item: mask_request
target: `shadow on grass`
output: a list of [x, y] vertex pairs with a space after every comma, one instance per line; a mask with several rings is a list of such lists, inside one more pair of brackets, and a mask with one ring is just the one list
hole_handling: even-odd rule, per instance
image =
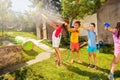
[[115, 77], [116, 78], [120, 78], [120, 70], [115, 71], [115, 75], [114, 73]]
[[29, 51], [23, 51], [28, 54], [26, 55], [33, 56], [37, 56], [39, 53], [37, 51], [33, 50]]
[[[63, 63], [64, 67], [65, 65], [68, 70], [78, 74], [82, 76], [90, 77], [89, 78], [89, 80], [108, 80], [107, 76], [106, 76], [102, 74], [100, 74], [96, 72], [92, 73], [94, 72], [84, 71], [81, 69], [80, 69], [77, 67], [72, 66], [67, 64], [64, 64]], [[85, 65], [86, 65], [86, 64], [85, 63]]]
[[[97, 65], [97, 70], [108, 73], [111, 71], [109, 69], [105, 69], [98, 66]], [[82, 65], [88, 67], [89, 64], [84, 62], [80, 65]], [[77, 62], [76, 62], [74, 63], [81, 64]]]
[[[109, 69], [105, 69], [97, 66], [97, 70], [104, 72], [106, 72], [108, 75], [110, 71]], [[120, 71], [118, 70], [116, 71], [115, 72], [115, 76], [116, 78], [120, 77], [119, 73], [120, 75]], [[84, 61], [81, 65], [88, 67], [89, 64], [85, 63]], [[81, 64], [77, 62], [76, 62], [74, 63]]]
[[15, 75], [15, 80], [23, 80], [32, 79], [30, 80], [34, 79], [37, 80], [41, 79], [39, 80], [44, 80], [44, 77], [39, 74], [35, 74], [37, 73], [35, 72], [29, 67], [24, 67], [23, 69], [17, 70], [14, 72], [9, 74], [14, 75]]

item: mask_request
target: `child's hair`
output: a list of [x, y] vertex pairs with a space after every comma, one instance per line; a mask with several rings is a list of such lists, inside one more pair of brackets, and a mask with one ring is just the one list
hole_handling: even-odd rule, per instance
[[81, 23], [80, 25], [81, 22], [79, 21], [75, 21], [75, 23], [77, 23], [80, 27]]
[[89, 23], [95, 27], [96, 26], [95, 23]]
[[117, 22], [116, 29], [118, 30], [117, 37], [118, 39], [120, 35], [120, 22]]

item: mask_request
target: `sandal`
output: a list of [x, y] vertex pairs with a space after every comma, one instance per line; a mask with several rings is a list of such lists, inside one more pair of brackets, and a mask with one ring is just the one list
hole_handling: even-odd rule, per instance
[[97, 66], [94, 66], [95, 71], [97, 68]]
[[114, 80], [114, 74], [109, 74], [108, 76], [109, 80]]
[[58, 62], [58, 66], [61, 66], [62, 64], [62, 62]]
[[92, 64], [90, 64], [89, 63], [88, 68], [92, 68]]

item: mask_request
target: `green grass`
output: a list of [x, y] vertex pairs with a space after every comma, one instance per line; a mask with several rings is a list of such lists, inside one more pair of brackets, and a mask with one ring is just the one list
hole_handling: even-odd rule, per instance
[[[107, 53], [103, 53], [97, 54], [97, 60], [98, 70], [95, 70], [91, 68], [87, 68], [88, 64], [88, 54], [86, 50], [86, 47], [82, 47], [84, 48], [80, 49], [81, 55], [81, 59], [83, 62], [84, 63], [80, 64], [76, 62], [74, 64], [70, 64], [70, 57], [68, 60], [64, 61], [63, 65], [61, 67], [57, 67], [55, 63], [54, 64], [55, 58], [55, 54], [52, 54], [51, 58], [47, 60], [45, 60], [42, 62], [37, 63], [33, 65], [25, 67], [15, 71], [15, 72], [10, 73], [6, 74], [1, 77], [0, 78], [2, 80], [108, 80], [107, 77], [108, 74], [110, 69], [110, 65], [113, 58], [113, 54], [109, 54], [109, 52]], [[118, 65], [117, 70], [115, 72], [115, 76], [116, 80], [120, 80], [120, 74], [119, 76], [120, 72], [120, 65]], [[65, 57], [63, 56], [67, 55], [67, 52], [66, 51], [62, 51], [62, 55], [64, 59]], [[75, 59], [77, 62], [77, 56], [75, 53]]]
[[33, 50], [29, 51], [22, 51], [22, 53], [23, 59], [21, 60], [26, 61], [33, 59], [35, 59], [36, 56], [42, 52], [44, 52], [44, 50], [36, 46], [34, 46]]
[[40, 42], [47, 45], [50, 47], [52, 47], [52, 42], [45, 39]]
[[[35, 39], [37, 39], [36, 35], [32, 32], [4, 32], [4, 37], [5, 35], [6, 39], [15, 40], [13, 39], [17, 36], [27, 37]], [[0, 36], [2, 36], [2, 33], [0, 31]]]

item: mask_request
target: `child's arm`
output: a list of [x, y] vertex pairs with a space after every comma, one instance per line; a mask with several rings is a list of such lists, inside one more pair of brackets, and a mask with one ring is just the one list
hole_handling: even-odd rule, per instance
[[82, 28], [86, 30], [90, 30], [90, 28], [86, 27], [85, 28], [82, 24], [81, 27]]
[[58, 29], [58, 27], [56, 27], [56, 26], [53, 22], [49, 22], [49, 25], [53, 27], [54, 29]]
[[70, 24], [67, 25], [67, 30], [70, 32], [74, 32], [78, 30], [75, 28], [70, 28]]
[[110, 27], [105, 27], [105, 30], [107, 30], [112, 33], [115, 33], [115, 29], [114, 29]]

